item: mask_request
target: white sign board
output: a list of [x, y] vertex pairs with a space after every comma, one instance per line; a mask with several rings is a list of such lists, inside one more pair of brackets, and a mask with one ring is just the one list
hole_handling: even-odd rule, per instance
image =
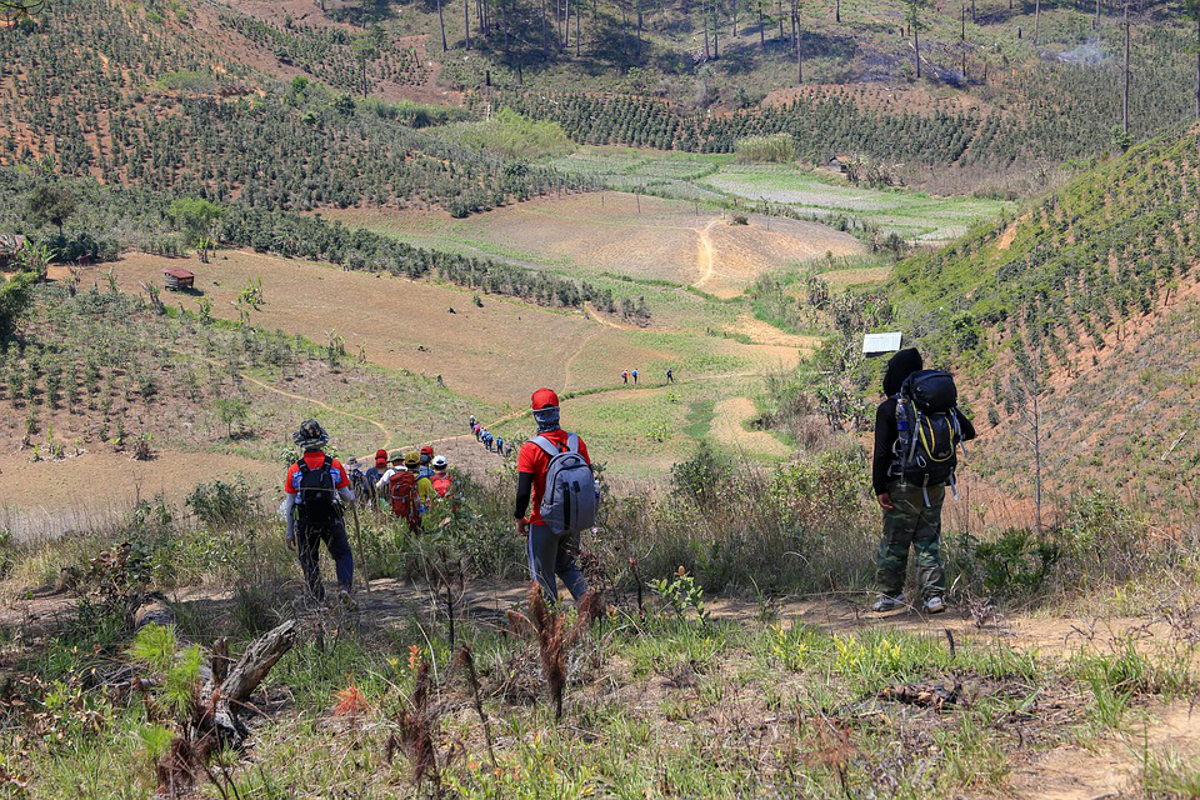
[[863, 353], [868, 356], [877, 355], [897, 351], [901, 348], [902, 332], [888, 332], [890, 333], [868, 334], [864, 336]]

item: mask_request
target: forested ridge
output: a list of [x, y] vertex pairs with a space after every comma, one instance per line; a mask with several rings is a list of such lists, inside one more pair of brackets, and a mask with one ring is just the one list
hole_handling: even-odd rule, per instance
[[[592, 144], [617, 144], [708, 153], [730, 153], [742, 137], [787, 133], [796, 139], [797, 155], [805, 162], [818, 163], [838, 152], [888, 161], [930, 165], [1007, 166], [1016, 162], [1050, 164], [1102, 155], [1114, 147], [1114, 126], [1121, 122], [1120, 72], [1116, 65], [1075, 64], [1050, 61], [997, 74], [996, 79], [980, 89], [994, 101], [961, 111], [952, 103], [939, 103], [934, 109], [872, 108], [862, 104], [851, 87], [825, 86], [787, 102], [717, 114], [652, 97], [600, 92], [513, 91], [502, 94], [500, 102], [532, 118], [555, 120], [577, 141]], [[1194, 115], [1195, 94], [1180, 88], [1195, 84], [1194, 65], [1179, 57], [1189, 49], [1177, 30], [1150, 28], [1140, 33], [1144, 54], [1136, 90], [1131, 93], [1130, 136], [1133, 141], [1153, 136]]]

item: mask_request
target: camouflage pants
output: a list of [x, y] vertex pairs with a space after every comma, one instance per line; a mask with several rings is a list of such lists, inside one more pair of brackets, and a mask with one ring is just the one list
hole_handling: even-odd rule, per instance
[[876, 578], [880, 593], [895, 597], [902, 592], [905, 580], [910, 546], [916, 550], [918, 581], [922, 598], [942, 595], [945, 590], [945, 579], [940, 553], [941, 515], [945, 492], [945, 486], [928, 487], [928, 507], [922, 488], [911, 484], [892, 483], [889, 487], [889, 493], [895, 510], [883, 512], [883, 534], [876, 560]]

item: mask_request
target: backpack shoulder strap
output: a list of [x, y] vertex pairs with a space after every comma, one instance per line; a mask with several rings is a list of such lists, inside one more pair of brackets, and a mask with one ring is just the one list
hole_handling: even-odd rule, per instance
[[332, 457], [326, 454], [323, 461], [322, 470], [328, 471], [332, 469], [333, 460]]
[[552, 458], [559, 454], [559, 451], [546, 437], [539, 435], [530, 440], [532, 442]]
[[575, 433], [569, 433], [567, 441], [567, 451], [573, 453], [579, 453], [579, 436]]
[[296, 463], [298, 471], [302, 474], [307, 473], [309, 470], [305, 459], [302, 455]]

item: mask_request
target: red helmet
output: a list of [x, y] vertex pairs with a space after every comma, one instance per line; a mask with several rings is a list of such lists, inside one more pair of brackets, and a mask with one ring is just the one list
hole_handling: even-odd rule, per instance
[[385, 449], [380, 449], [376, 451], [375, 457], [376, 461], [382, 460], [386, 462], [388, 458], [388, 451]]
[[541, 388], [533, 393], [531, 401], [532, 410], [536, 411], [551, 407], [555, 407], [559, 406], [559, 400], [557, 395], [553, 390], [546, 388]]
[[431, 456], [434, 454], [434, 450], [432, 446], [426, 445], [421, 448], [419, 452], [423, 455], [427, 455]]

